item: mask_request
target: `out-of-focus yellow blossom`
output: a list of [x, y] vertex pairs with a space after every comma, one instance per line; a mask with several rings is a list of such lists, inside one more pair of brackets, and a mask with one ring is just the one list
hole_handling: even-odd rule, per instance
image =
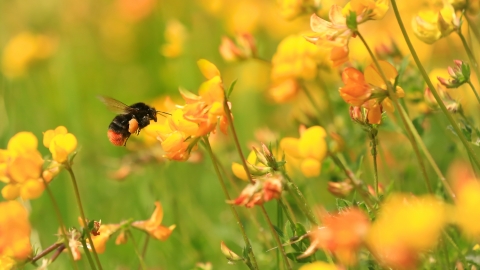
[[44, 137], [43, 142], [45, 147], [49, 148], [50, 151], [54, 160], [59, 163], [63, 163], [67, 161], [69, 155], [74, 152], [77, 146], [77, 139], [73, 134], [69, 133], [67, 129], [63, 126], [59, 126], [54, 130], [48, 130], [44, 133]]
[[156, 0], [116, 0], [116, 4], [119, 14], [125, 19], [132, 22], [137, 22], [149, 16], [153, 11], [156, 4]]
[[456, 14], [453, 6], [446, 1], [448, 0], [444, 0], [443, 8], [439, 11], [429, 10], [423, 11], [413, 18], [412, 25], [414, 33], [419, 39], [428, 44], [432, 44], [439, 39], [447, 36], [454, 31], [460, 26], [460, 18]]
[[321, 126], [312, 126], [306, 130], [301, 134], [299, 139], [290, 137], [283, 138], [280, 143], [281, 150], [284, 150], [287, 155], [300, 160], [300, 171], [307, 177], [315, 177], [320, 175], [321, 167], [321, 163], [326, 156], [328, 151], [327, 143], [325, 139], [327, 135], [326, 131]]
[[2, 57], [2, 70], [6, 77], [13, 78], [24, 76], [28, 70], [28, 69], [34, 62], [45, 59], [51, 56], [55, 50], [56, 46], [56, 42], [51, 38], [44, 35], [38, 35], [27, 32], [23, 32], [11, 38], [3, 50]]
[[8, 256], [1, 256], [0, 254], [0, 270], [10, 270], [15, 269], [16, 261], [10, 257]]
[[323, 49], [306, 42], [302, 35], [292, 35], [287, 37], [278, 45], [277, 50], [272, 59], [272, 70], [271, 74], [272, 86], [269, 90], [270, 96], [272, 96], [275, 101], [280, 102], [287, 101], [294, 97], [300, 88], [298, 81], [301, 80], [313, 80], [317, 76], [318, 70], [318, 64], [326, 59], [326, 53]]
[[370, 230], [368, 237], [368, 245], [376, 258], [388, 267], [403, 269], [414, 269], [417, 262], [418, 253], [422, 252], [435, 247], [442, 230], [447, 221], [446, 210], [443, 202], [431, 196], [415, 197], [411, 195], [401, 194], [396, 194], [389, 197], [381, 207], [378, 215]]
[[338, 259], [344, 264], [349, 265], [355, 265], [357, 260], [356, 254], [363, 243], [370, 227], [370, 223], [367, 215], [358, 209], [352, 208], [335, 214], [322, 217], [322, 226], [311, 230], [309, 236], [311, 243], [304, 253], [299, 258], [310, 256], [318, 249], [322, 249], [327, 250], [335, 254]]
[[320, 8], [321, 0], [277, 0], [281, 10], [280, 12], [282, 16], [286, 19], [293, 19], [303, 14], [314, 12]]
[[374, 20], [378, 20], [382, 19], [385, 15], [389, 8], [388, 0], [352, 0], [346, 4], [342, 11], [342, 12], [345, 17], [349, 15], [350, 12], [355, 12], [359, 16], [365, 16], [370, 19]]
[[219, 48], [219, 51], [224, 60], [229, 61], [235, 61], [244, 60], [253, 57], [257, 57], [257, 50], [254, 37], [248, 33], [240, 34], [235, 36], [235, 41], [228, 37], [222, 37], [222, 41]]
[[[235, 176], [240, 179], [245, 181], [249, 181], [248, 175], [244, 169], [243, 165], [239, 163], [233, 162], [231, 168], [232, 166], [232, 171]], [[247, 162], [253, 165], [259, 165], [257, 164], [257, 160], [256, 155], [254, 151], [251, 151], [247, 158]]]
[[37, 151], [38, 142], [37, 138], [30, 132], [19, 132], [10, 139], [6, 150], [0, 149], [0, 181], [1, 181], [7, 184], [1, 191], [3, 197], [8, 200], [12, 200], [20, 196], [24, 199], [33, 199], [39, 197], [42, 193], [44, 189], [44, 184], [40, 177], [42, 170], [43, 160], [40, 153]]
[[478, 241], [480, 238], [480, 211], [478, 207], [480, 200], [480, 182], [475, 179], [471, 178], [469, 179], [461, 179], [457, 180], [456, 186], [455, 191], [456, 189], [457, 200], [455, 201], [454, 214], [454, 221], [462, 230], [465, 235]]
[[132, 226], [148, 233], [152, 237], [162, 241], [166, 241], [169, 237], [174, 229], [175, 229], [176, 225], [172, 225], [168, 227], [161, 225], [163, 218], [163, 209], [161, 203], [157, 201], [155, 204], [155, 209], [150, 219], [143, 221], [136, 221], [132, 223]]
[[184, 45], [187, 38], [187, 31], [184, 25], [180, 22], [176, 20], [169, 20], [167, 24], [165, 32], [165, 37], [166, 43], [161, 48], [161, 53], [166, 57], [170, 58], [174, 58], [182, 55], [184, 49]]
[[318, 261], [315, 262], [303, 265], [299, 270], [336, 270], [341, 269], [336, 266], [329, 263]]
[[27, 210], [17, 201], [9, 201], [7, 202], [0, 202], [0, 225], [0, 258], [4, 258], [1, 262], [5, 261], [7, 264], [9, 260], [4, 257], [10, 257], [19, 260], [25, 260], [32, 252], [30, 241], [30, 234], [31, 228], [29, 223]]

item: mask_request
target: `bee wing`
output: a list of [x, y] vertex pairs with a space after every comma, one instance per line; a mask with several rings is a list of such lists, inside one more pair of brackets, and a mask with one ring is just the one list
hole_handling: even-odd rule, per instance
[[100, 95], [96, 97], [106, 105], [108, 109], [115, 113], [120, 114], [125, 114], [129, 113], [134, 112], [137, 110], [113, 98]]

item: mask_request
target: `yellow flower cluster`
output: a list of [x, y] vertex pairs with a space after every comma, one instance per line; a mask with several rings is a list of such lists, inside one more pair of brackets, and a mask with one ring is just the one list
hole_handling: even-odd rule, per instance
[[8, 200], [12, 200], [20, 196], [24, 199], [33, 199], [39, 197], [42, 193], [44, 189], [44, 184], [41, 179], [42, 168], [43, 164], [43, 158], [37, 149], [38, 145], [38, 140], [31, 132], [19, 132], [10, 139], [6, 149], [0, 149], [0, 181], [8, 184], [2, 190], [2, 196]]
[[8, 42], [3, 51], [2, 58], [2, 70], [5, 75], [10, 78], [15, 78], [24, 76], [30, 66], [35, 62], [50, 57], [54, 52], [56, 45], [54, 40], [44, 35], [36, 35], [28, 32], [24, 32], [15, 36]]
[[275, 102], [285, 102], [290, 100], [296, 95], [300, 88], [300, 80], [311, 80], [316, 78], [318, 71], [318, 64], [321, 62], [325, 55], [324, 50], [305, 41], [304, 37], [301, 35], [292, 35], [287, 37], [278, 45], [277, 50], [272, 59], [272, 66], [273, 64], [271, 75], [272, 85], [269, 90], [269, 94]]
[[29, 223], [27, 210], [17, 201], [10, 201], [6, 202], [0, 202], [0, 259], [0, 269], [11, 269], [8, 265], [12, 266], [15, 262], [11, 259], [21, 260], [26, 259], [32, 252], [30, 241], [30, 234], [31, 228]]
[[145, 130], [147, 134], [154, 136], [160, 141], [166, 157], [173, 160], [184, 161], [188, 159], [190, 155], [190, 151], [194, 148], [198, 140], [203, 136], [215, 131], [218, 124], [221, 131], [226, 134], [228, 126], [228, 118], [225, 112], [224, 103], [225, 100], [223, 84], [220, 73], [216, 66], [207, 60], [202, 59], [197, 62], [202, 73], [208, 79], [199, 87], [199, 96], [183, 89], [179, 90], [186, 104], [173, 111], [164, 123], [151, 124]]
[[426, 43], [431, 44], [443, 37], [445, 37], [460, 27], [460, 18], [456, 14], [454, 7], [445, 0], [443, 7], [440, 11], [428, 10], [420, 12], [417, 16], [413, 18], [412, 23], [413, 30], [415, 35], [421, 40]]
[[69, 155], [74, 152], [77, 146], [77, 139], [73, 134], [69, 133], [67, 129], [63, 126], [59, 126], [54, 130], [47, 130], [44, 134], [43, 142], [44, 146], [48, 148], [50, 151], [54, 160], [59, 163], [63, 163], [67, 162]]
[[325, 139], [327, 135], [326, 131], [321, 126], [313, 126], [300, 133], [301, 134], [300, 138], [287, 137], [282, 139], [280, 143], [281, 149], [285, 151], [286, 156], [298, 160], [300, 163], [300, 171], [307, 177], [315, 177], [321, 174], [321, 163], [328, 153], [327, 143]]

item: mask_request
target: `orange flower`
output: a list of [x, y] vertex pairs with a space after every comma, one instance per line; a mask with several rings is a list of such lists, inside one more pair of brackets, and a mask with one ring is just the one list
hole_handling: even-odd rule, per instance
[[156, 207], [152, 215], [149, 220], [141, 221], [136, 221], [132, 223], [132, 226], [141, 230], [145, 231], [150, 234], [153, 238], [163, 241], [166, 241], [169, 237], [174, 229], [175, 229], [176, 225], [172, 225], [168, 227], [161, 225], [163, 218], [163, 209], [161, 203], [157, 201], [155, 204]]
[[95, 234], [91, 236], [96, 252], [100, 254], [105, 252], [106, 247], [106, 243], [111, 236], [113, 234], [117, 232], [121, 225], [117, 224], [102, 224]]
[[250, 183], [244, 188], [239, 196], [235, 199], [227, 202], [233, 204], [243, 206], [250, 208], [256, 205], [260, 205], [273, 199], [278, 199], [280, 196], [283, 189], [283, 176], [279, 173], [275, 172], [273, 173], [268, 173], [263, 176], [254, 178], [254, 184]]
[[257, 53], [254, 37], [248, 33], [240, 34], [235, 36], [235, 41], [228, 37], [222, 37], [222, 41], [219, 50], [221, 55], [225, 61], [232, 61], [230, 62], [236, 61], [243, 60], [247, 59], [251, 57], [255, 57]]
[[367, 215], [358, 209], [353, 208], [336, 214], [324, 216], [322, 220], [323, 227], [316, 228], [308, 233], [311, 240], [311, 244], [304, 254], [301, 255], [300, 258], [309, 256], [314, 253], [317, 249], [325, 249], [334, 253], [342, 263], [349, 265], [353, 265], [357, 262], [356, 253], [363, 243], [364, 239], [367, 235], [370, 223]]
[[360, 106], [370, 97], [371, 93], [371, 89], [365, 80], [363, 73], [356, 69], [351, 67], [346, 67], [342, 73], [342, 80], [346, 86], [340, 88], [339, 92], [344, 101], [354, 106]]
[[26, 259], [32, 252], [30, 241], [30, 234], [31, 228], [29, 223], [27, 210], [17, 201], [9, 201], [7, 202], [0, 202], [0, 225], [0, 258], [4, 256], [11, 257], [18, 260]]

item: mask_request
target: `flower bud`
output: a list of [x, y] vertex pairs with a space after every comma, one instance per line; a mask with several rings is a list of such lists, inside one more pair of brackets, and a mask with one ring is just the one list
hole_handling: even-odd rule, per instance
[[462, 85], [469, 82], [470, 78], [470, 68], [468, 64], [460, 60], [454, 60], [455, 66], [453, 67], [448, 66], [447, 70], [449, 74], [451, 77], [447, 79], [441, 77], [437, 77], [437, 78], [442, 85], [448, 88], [457, 88]]
[[328, 184], [328, 191], [333, 195], [340, 198], [344, 198], [344, 197], [348, 196], [353, 189], [353, 185], [347, 180], [346, 180], [342, 182], [334, 182], [330, 181]]
[[228, 260], [231, 262], [241, 261], [244, 260], [244, 259], [235, 253], [225, 245], [225, 244], [222, 240], [221, 244], [220, 249], [221, 247], [221, 252], [226, 256], [227, 260]]

